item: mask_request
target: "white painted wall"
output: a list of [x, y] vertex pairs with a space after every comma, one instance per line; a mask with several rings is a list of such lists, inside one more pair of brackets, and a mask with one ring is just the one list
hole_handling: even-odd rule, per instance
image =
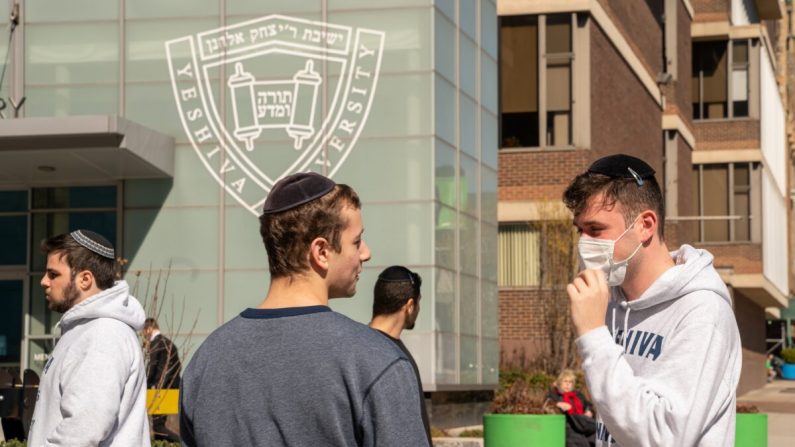
[[763, 162], [762, 177], [762, 199], [763, 273], [784, 296], [788, 295], [788, 254], [786, 168], [787, 170], [785, 115], [784, 108], [776, 82], [774, 73], [767, 51], [763, 49], [760, 53], [761, 111], [761, 122], [760, 137]]
[[754, 2], [753, 0], [732, 0], [731, 9], [731, 21], [732, 25], [745, 25], [753, 23], [758, 23], [759, 21]]

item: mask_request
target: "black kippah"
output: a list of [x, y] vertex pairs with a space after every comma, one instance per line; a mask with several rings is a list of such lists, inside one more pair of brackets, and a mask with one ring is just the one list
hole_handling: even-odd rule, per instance
[[70, 235], [77, 243], [91, 251], [104, 257], [112, 259], [115, 259], [115, 252], [112, 244], [104, 237], [92, 231], [80, 229], [70, 233]]
[[421, 285], [422, 279], [418, 274], [405, 267], [395, 265], [397, 266], [390, 266], [381, 272], [378, 277], [377, 282], [409, 282], [415, 290], [418, 290]]
[[264, 204], [262, 214], [271, 214], [289, 210], [319, 198], [331, 191], [335, 187], [336, 183], [328, 178], [316, 173], [311, 172], [307, 173], [299, 173], [288, 176], [278, 181], [271, 190]]
[[649, 165], [639, 158], [623, 154], [617, 154], [601, 158], [594, 162], [587, 172], [601, 174], [613, 178], [621, 178], [634, 179], [640, 187], [644, 184], [644, 179], [653, 178], [655, 172]]

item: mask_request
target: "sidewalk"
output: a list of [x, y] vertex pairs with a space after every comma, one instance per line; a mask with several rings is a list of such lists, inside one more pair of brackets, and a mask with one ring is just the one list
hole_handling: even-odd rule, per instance
[[755, 405], [762, 412], [768, 413], [768, 447], [790, 447], [795, 445], [795, 407], [795, 381], [781, 380], [775, 380], [761, 389], [755, 390], [738, 397], [738, 403], [746, 403]]

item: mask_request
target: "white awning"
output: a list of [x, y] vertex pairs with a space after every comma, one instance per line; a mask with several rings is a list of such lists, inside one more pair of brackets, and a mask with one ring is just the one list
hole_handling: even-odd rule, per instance
[[41, 185], [52, 186], [106, 182], [128, 179], [172, 178], [174, 170], [174, 138], [118, 116], [72, 116], [62, 117], [0, 119], [0, 186], [32, 186]]

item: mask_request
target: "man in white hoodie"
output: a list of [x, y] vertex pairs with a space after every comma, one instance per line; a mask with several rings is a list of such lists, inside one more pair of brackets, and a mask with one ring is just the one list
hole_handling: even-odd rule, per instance
[[143, 327], [145, 314], [141, 304], [130, 294], [126, 281], [116, 281], [120, 269], [111, 243], [98, 234], [84, 229], [61, 235], [42, 242], [42, 249], [47, 255], [46, 272], [41, 281], [50, 310], [64, 313], [59, 323], [62, 335], [44, 368], [27, 444], [31, 447], [50, 446], [150, 446], [150, 441], [146, 403], [146, 375], [142, 351], [135, 333]]
[[734, 446], [736, 389], [741, 369], [741, 344], [729, 293], [712, 264], [712, 254], [686, 245], [670, 253], [664, 242], [664, 200], [651, 167], [640, 159], [625, 155], [613, 155], [598, 160], [584, 173], [576, 177], [564, 193], [564, 202], [574, 215], [574, 223], [580, 234], [578, 249], [583, 270], [567, 287], [586, 379], [599, 417], [597, 423], [597, 445], [644, 446]]

